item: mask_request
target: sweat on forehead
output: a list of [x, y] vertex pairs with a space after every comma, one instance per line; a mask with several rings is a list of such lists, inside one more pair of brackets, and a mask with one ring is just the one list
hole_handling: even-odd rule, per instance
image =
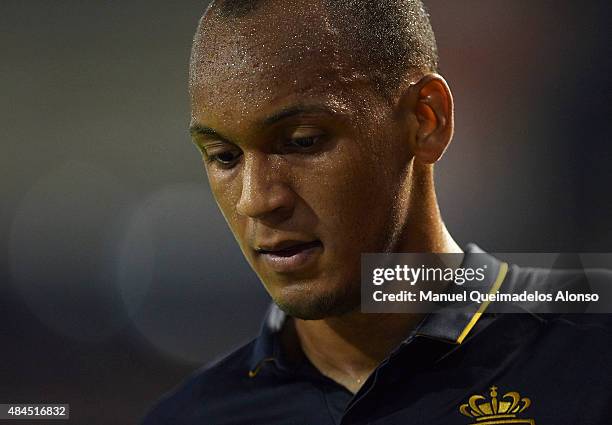
[[201, 20], [194, 39], [190, 70], [190, 82], [192, 86], [197, 85], [204, 79], [221, 82], [237, 79], [247, 82], [253, 77], [264, 74], [268, 80], [278, 79], [282, 80], [293, 79], [298, 83], [305, 77], [329, 77], [333, 74], [346, 79], [353, 77], [356, 71], [355, 61], [346, 45], [339, 40], [338, 31], [330, 24], [327, 11], [320, 2], [269, 2], [273, 4], [252, 10], [249, 14], [236, 18], [228, 18], [212, 6]]
[[231, 123], [234, 128], [274, 109], [284, 108], [292, 105], [324, 102], [335, 108], [346, 107], [347, 91], [357, 86], [368, 86], [368, 79], [341, 45], [336, 32], [327, 22], [325, 9], [319, 10], [311, 5], [292, 3], [290, 7], [279, 2], [258, 9], [238, 19], [221, 18], [212, 10], [202, 19], [195, 38], [191, 61], [190, 76], [190, 87], [193, 119], [221, 126]]
[[365, 75], [381, 89], [387, 89], [396, 85], [412, 71], [424, 72], [436, 70], [438, 61], [435, 40], [428, 16], [420, 0], [283, 0], [216, 0], [210, 7], [200, 23], [194, 39], [191, 64], [191, 82], [196, 83], [209, 72], [216, 72], [215, 68], [231, 67], [237, 72], [236, 65], [245, 64], [255, 52], [262, 57], [267, 53], [269, 61], [251, 65], [257, 67], [268, 65], [281, 66], [286, 65], [285, 71], [291, 72], [291, 66], [302, 59], [325, 61], [329, 67], [343, 68], [344, 78]]

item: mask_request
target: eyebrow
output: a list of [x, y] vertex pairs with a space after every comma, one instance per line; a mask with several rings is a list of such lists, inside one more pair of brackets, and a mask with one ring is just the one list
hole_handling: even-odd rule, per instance
[[192, 136], [200, 135], [203, 136], [207, 136], [224, 140], [227, 140], [222, 135], [210, 127], [200, 124], [194, 124], [189, 127], [189, 131]]
[[[260, 123], [261, 126], [267, 127], [286, 119], [300, 115], [316, 113], [322, 113], [330, 115], [338, 113], [334, 110], [325, 106], [315, 105], [295, 105], [281, 110], [263, 119]], [[229, 141], [228, 139], [212, 128], [202, 124], [196, 123], [190, 126], [189, 131], [192, 136], [205, 136], [222, 140]]]
[[336, 112], [329, 108], [324, 106], [314, 105], [309, 106], [303, 105], [297, 105], [279, 111], [268, 117], [263, 120], [262, 123], [263, 125], [267, 126], [271, 125], [288, 118], [299, 115], [311, 113], [318, 113], [333, 114]]

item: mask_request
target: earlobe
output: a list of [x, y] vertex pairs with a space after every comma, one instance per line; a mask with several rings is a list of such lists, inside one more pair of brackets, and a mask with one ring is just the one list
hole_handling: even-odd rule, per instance
[[412, 87], [414, 95], [413, 109], [418, 127], [416, 130], [413, 148], [413, 153], [416, 160], [423, 163], [430, 164], [437, 162], [442, 156], [451, 141], [453, 132], [453, 102], [450, 90], [445, 80], [437, 74], [428, 74]]

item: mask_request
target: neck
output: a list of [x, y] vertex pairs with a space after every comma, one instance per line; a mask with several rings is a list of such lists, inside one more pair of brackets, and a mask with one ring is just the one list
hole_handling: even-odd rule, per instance
[[417, 315], [403, 314], [364, 314], [358, 311], [353, 311], [342, 316], [308, 321], [293, 318], [295, 330], [304, 354], [320, 372], [346, 388], [353, 393], [357, 392], [372, 372], [407, 335], [417, 324], [421, 317]]
[[[371, 373], [410, 332], [422, 318], [420, 314], [364, 314], [357, 309], [349, 313], [336, 317], [331, 317], [320, 320], [309, 320], [293, 319], [295, 333], [305, 355], [320, 372], [342, 385], [353, 393], [357, 392]], [[462, 251], [449, 234], [441, 218], [433, 186], [433, 171], [431, 167], [415, 165], [412, 171], [411, 185], [407, 199], [410, 204], [403, 208], [407, 213], [394, 241], [391, 252], [418, 252], [461, 253]]]

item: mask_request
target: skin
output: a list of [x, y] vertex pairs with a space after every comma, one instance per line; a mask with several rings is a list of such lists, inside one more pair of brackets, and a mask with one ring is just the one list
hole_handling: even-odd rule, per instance
[[[351, 56], [350, 45], [338, 38], [321, 5], [299, 2], [272, 2], [236, 20], [219, 17], [213, 8], [204, 16], [196, 33], [190, 71], [191, 129], [194, 141], [201, 150], [210, 187], [219, 207], [246, 258], [275, 302], [291, 316], [282, 332], [283, 343], [299, 356], [304, 355], [324, 374], [355, 393], [374, 369], [421, 319], [415, 315], [366, 315], [359, 312], [360, 254], [366, 252], [461, 252], [442, 223], [433, 182], [433, 164], [439, 160], [453, 136], [453, 108], [451, 92], [441, 75], [423, 72], [407, 72], [405, 80], [392, 97], [381, 95]], [[284, 241], [320, 242], [307, 263], [295, 270], [279, 272], [257, 250]]]

